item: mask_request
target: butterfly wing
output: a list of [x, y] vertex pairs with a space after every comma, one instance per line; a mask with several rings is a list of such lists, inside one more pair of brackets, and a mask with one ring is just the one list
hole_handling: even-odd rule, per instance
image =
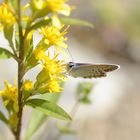
[[76, 66], [74, 66], [70, 69], [69, 74], [70, 75], [74, 77], [78, 77], [89, 78], [95, 78], [104, 77], [106, 76], [106, 72], [108, 72], [118, 69], [119, 67], [120, 66], [116, 65], [111, 64], [113, 65], [105, 64], [97, 64], [93, 65], [95, 64], [90, 64], [76, 63]]

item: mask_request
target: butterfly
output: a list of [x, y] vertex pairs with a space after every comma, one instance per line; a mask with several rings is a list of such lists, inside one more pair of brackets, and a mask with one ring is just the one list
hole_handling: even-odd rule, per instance
[[76, 78], [78, 77], [89, 78], [95, 78], [104, 77], [106, 76], [106, 72], [110, 72], [120, 68], [120, 66], [119, 65], [111, 64], [93, 64], [83, 63], [79, 63], [69, 62], [67, 65], [67, 70], [69, 75]]

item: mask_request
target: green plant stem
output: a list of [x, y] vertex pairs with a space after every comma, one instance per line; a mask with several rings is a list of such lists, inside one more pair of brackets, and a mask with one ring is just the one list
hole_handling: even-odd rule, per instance
[[21, 90], [23, 82], [23, 73], [24, 67], [23, 63], [24, 65], [23, 59], [24, 61], [24, 38], [22, 32], [21, 16], [21, 1], [19, 0], [17, 1], [18, 7], [18, 11], [17, 9], [18, 15], [18, 21], [19, 37], [19, 55], [18, 70], [18, 104], [19, 110], [17, 115], [18, 117], [18, 121], [16, 133], [16, 140], [20, 140], [21, 127], [22, 123], [21, 125], [22, 119], [23, 104], [22, 101], [22, 90]]

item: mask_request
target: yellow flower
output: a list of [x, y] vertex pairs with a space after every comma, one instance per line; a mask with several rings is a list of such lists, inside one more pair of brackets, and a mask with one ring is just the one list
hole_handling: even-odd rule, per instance
[[12, 12], [11, 12], [10, 8], [7, 4], [3, 3], [1, 3], [0, 6], [0, 22], [2, 26], [8, 26], [13, 25], [16, 21], [16, 20]]
[[5, 89], [1, 91], [0, 92], [0, 96], [3, 98], [4, 102], [5, 107], [6, 106], [11, 102], [13, 103], [13, 107], [16, 112], [18, 111], [18, 90], [15, 84], [14, 86], [10, 85], [7, 81], [4, 82], [5, 86]]
[[46, 0], [45, 5], [46, 3], [46, 8], [52, 12], [53, 12], [65, 15], [65, 16], [69, 16], [71, 11], [71, 7], [67, 4], [66, 5], [67, 0]]
[[66, 67], [63, 61], [62, 60], [58, 60], [58, 54], [54, 54], [54, 56], [51, 60], [50, 55], [48, 52], [48, 55], [44, 56], [44, 57], [41, 61], [43, 66], [43, 70], [41, 74], [39, 75], [38, 76], [38, 80], [41, 79], [45, 79], [41, 81], [43, 81], [39, 87], [39, 92], [41, 93], [48, 92], [52, 93], [57, 92], [61, 92], [62, 90], [61, 86], [60, 86], [62, 82], [66, 80], [65, 76], [66, 68]]
[[34, 10], [40, 10], [44, 8], [44, 1], [42, 0], [31, 0], [31, 5]]
[[45, 54], [45, 50], [43, 48], [39, 47], [37, 47], [34, 51], [34, 55], [37, 60], [40, 60], [44, 58]]
[[58, 55], [57, 53], [52, 60], [51, 58], [50, 60], [50, 56], [49, 55], [44, 57], [43, 62], [42, 60], [43, 64], [43, 65], [46, 71], [52, 80], [54, 77], [59, 77], [61, 74], [61, 77], [63, 73], [64, 75], [65, 70], [66, 72], [65, 65], [62, 63], [64, 62], [57, 59]]
[[68, 39], [63, 36], [67, 33], [68, 26], [67, 28], [66, 28], [62, 31], [61, 31], [63, 27], [64, 26], [59, 27], [53, 26], [53, 25], [51, 26], [46, 26], [46, 27], [41, 29], [41, 35], [42, 33], [44, 37], [43, 40], [44, 38], [44, 43], [47, 45], [51, 46], [53, 45], [59, 47], [67, 48], [67, 46], [64, 42]]
[[23, 89], [27, 91], [28, 91], [32, 90], [34, 85], [32, 81], [28, 80], [26, 80], [23, 85]]
[[61, 92], [63, 88], [61, 88], [58, 80], [56, 79], [52, 79], [54, 80], [49, 80], [47, 83], [47, 87], [49, 92], [52, 93]]

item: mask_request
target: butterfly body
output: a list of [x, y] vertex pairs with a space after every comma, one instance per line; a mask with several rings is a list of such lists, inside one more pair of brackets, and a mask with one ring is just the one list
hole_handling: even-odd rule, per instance
[[69, 75], [76, 78], [76, 77], [91, 78], [95, 78], [104, 77], [106, 76], [106, 72], [110, 72], [119, 68], [119, 66], [114, 64], [93, 64], [83, 63], [79, 63], [69, 62], [67, 68], [67, 72], [68, 70]]

